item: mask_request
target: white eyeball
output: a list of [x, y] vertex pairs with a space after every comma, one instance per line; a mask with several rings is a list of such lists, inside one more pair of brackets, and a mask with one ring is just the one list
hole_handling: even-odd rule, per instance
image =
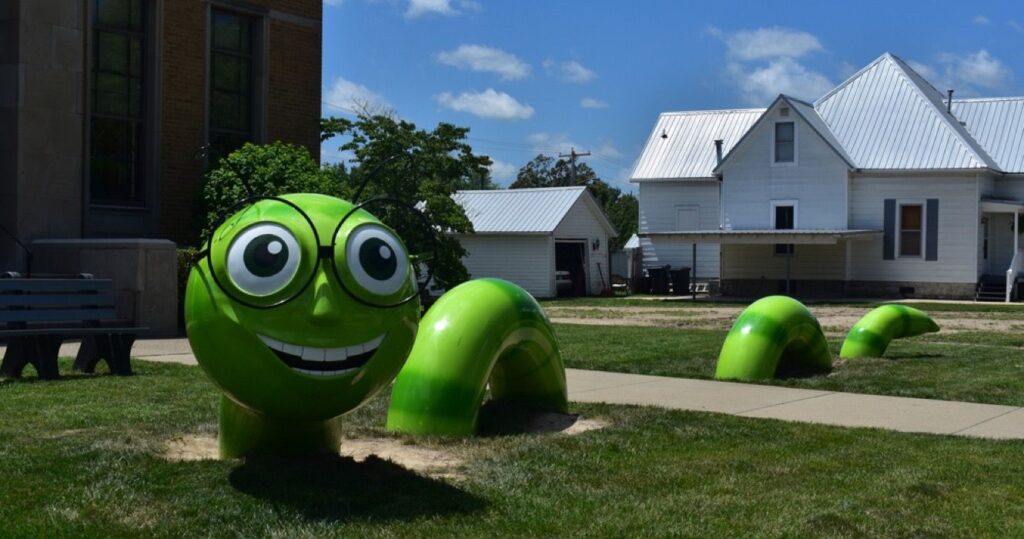
[[260, 297], [269, 296], [285, 288], [292, 280], [297, 273], [301, 257], [301, 252], [298, 242], [292, 233], [280, 225], [267, 223], [260, 223], [251, 226], [239, 234], [229, 247], [226, 266], [229, 277], [236, 287], [248, 294]]
[[407, 254], [400, 240], [391, 232], [381, 225], [368, 224], [359, 227], [350, 234], [346, 244], [346, 259], [351, 273], [356, 282], [368, 292], [381, 296], [388, 296], [397, 292], [406, 284], [409, 274], [409, 263]]

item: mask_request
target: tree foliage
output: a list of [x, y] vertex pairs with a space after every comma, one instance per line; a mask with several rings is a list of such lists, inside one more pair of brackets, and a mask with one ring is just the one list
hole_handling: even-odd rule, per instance
[[[322, 120], [322, 141], [337, 136], [345, 139], [339, 150], [354, 154], [349, 166], [339, 165], [332, 168], [339, 181], [342, 198], [351, 199], [359, 193], [361, 201], [373, 197], [385, 197], [399, 200], [409, 205], [420, 205], [434, 230], [448, 232], [435, 235], [438, 244], [437, 257], [433, 262], [434, 277], [441, 285], [449, 288], [468, 279], [469, 275], [462, 262], [466, 252], [452, 233], [472, 233], [472, 225], [462, 208], [451, 198], [458, 189], [494, 188], [489, 173], [490, 158], [486, 156], [475, 155], [465, 139], [469, 129], [441, 122], [431, 131], [416, 128], [413, 123], [385, 115], [363, 116], [353, 120], [332, 117]], [[416, 243], [417, 237], [405, 237], [406, 243]]]
[[[211, 228], [224, 213], [251, 194], [266, 196], [290, 193], [318, 193], [337, 196], [341, 190], [333, 171], [321, 169], [305, 147], [278, 142], [262, 145], [247, 143], [223, 159], [205, 175], [199, 199], [197, 217], [201, 237], [205, 238], [212, 232]], [[248, 182], [248, 192], [242, 178]]]
[[632, 234], [636, 233], [638, 228], [638, 200], [633, 194], [625, 193], [603, 181], [591, 167], [585, 163], [577, 163], [574, 179], [570, 160], [556, 159], [540, 154], [520, 169], [515, 180], [509, 187], [509, 189], [539, 187], [551, 187], [584, 185], [602, 208], [617, 231], [618, 237], [609, 240], [610, 250], [619, 250]]

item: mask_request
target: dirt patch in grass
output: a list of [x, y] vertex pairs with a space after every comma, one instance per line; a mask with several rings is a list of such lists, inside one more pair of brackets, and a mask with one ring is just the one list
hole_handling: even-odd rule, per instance
[[[437, 479], [464, 479], [466, 459], [455, 450], [441, 447], [429, 447], [417, 445], [414, 440], [406, 438], [379, 437], [375, 438], [343, 438], [340, 448], [340, 455], [361, 463], [372, 457], [391, 462], [408, 470]], [[544, 434], [559, 433], [567, 435], [575, 435], [607, 427], [610, 423], [602, 418], [583, 418], [577, 415], [548, 412], [531, 415], [515, 426], [516, 432], [532, 434]], [[176, 462], [214, 460], [219, 459], [219, 447], [216, 435], [201, 434], [179, 436], [167, 441], [161, 456], [168, 461]]]
[[166, 441], [165, 450], [161, 457], [167, 460], [175, 462], [186, 461], [215, 460], [219, 458], [219, 449], [217, 437], [209, 435], [185, 435]]
[[[587, 306], [583, 307], [548, 307], [547, 310], [552, 323], [605, 326], [673, 327], [693, 329], [729, 330], [745, 306], [704, 308], [622, 307]], [[966, 331], [985, 331], [1006, 332], [1013, 331], [1020, 326], [1020, 320], [1008, 317], [1003, 313], [941, 311], [932, 313], [932, 317], [939, 325], [942, 333], [954, 333]], [[844, 334], [865, 314], [869, 311], [871, 307], [834, 307], [813, 305], [809, 307], [827, 333]]]

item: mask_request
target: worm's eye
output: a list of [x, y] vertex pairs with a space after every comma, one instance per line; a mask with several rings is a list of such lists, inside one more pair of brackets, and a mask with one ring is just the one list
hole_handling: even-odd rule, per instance
[[261, 223], [249, 227], [236, 237], [229, 248], [227, 260], [227, 270], [231, 280], [240, 290], [248, 294], [261, 297], [271, 295], [285, 288], [296, 275], [301, 257], [301, 252], [297, 241], [293, 234], [283, 227], [275, 224]]
[[350, 236], [346, 245], [346, 257], [352, 276], [360, 286], [370, 293], [381, 296], [389, 296], [399, 291], [408, 281], [409, 263], [405, 249], [400, 240], [385, 227], [373, 224], [359, 226]]

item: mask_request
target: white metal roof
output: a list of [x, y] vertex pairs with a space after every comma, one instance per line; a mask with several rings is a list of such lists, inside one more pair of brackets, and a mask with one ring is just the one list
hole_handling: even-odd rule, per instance
[[782, 96], [797, 112], [826, 142], [830, 146], [846, 161], [849, 166], [855, 166], [853, 160], [847, 153], [830, 129], [811, 104], [789, 96]]
[[887, 52], [816, 102], [815, 109], [859, 168], [895, 170], [908, 169], [998, 169], [997, 165], [952, 116], [945, 111], [942, 95], [901, 60]]
[[671, 112], [661, 114], [631, 175], [631, 181], [689, 178], [698, 179], [710, 179], [714, 177], [712, 172], [718, 163], [714, 141], [719, 139], [723, 140], [723, 155], [729, 152], [763, 113], [766, 109], [738, 109], [734, 110]]
[[452, 198], [462, 206], [476, 233], [543, 234], [552, 234], [576, 202], [582, 198], [594, 211], [596, 217], [610, 235], [615, 236], [617, 232], [584, 186], [564, 187], [457, 191]]
[[717, 229], [719, 230], [695, 230], [640, 233], [640, 238], [651, 238], [672, 239], [687, 243], [752, 244], [775, 243], [813, 244], [834, 244], [841, 240], [869, 239], [883, 234], [882, 230], [860, 229], [758, 229], [735, 230]]
[[1024, 97], [1008, 97], [1002, 98], [962, 99], [953, 101], [953, 114], [966, 124], [966, 129], [986, 150], [1004, 172], [1017, 173], [1024, 173]]

